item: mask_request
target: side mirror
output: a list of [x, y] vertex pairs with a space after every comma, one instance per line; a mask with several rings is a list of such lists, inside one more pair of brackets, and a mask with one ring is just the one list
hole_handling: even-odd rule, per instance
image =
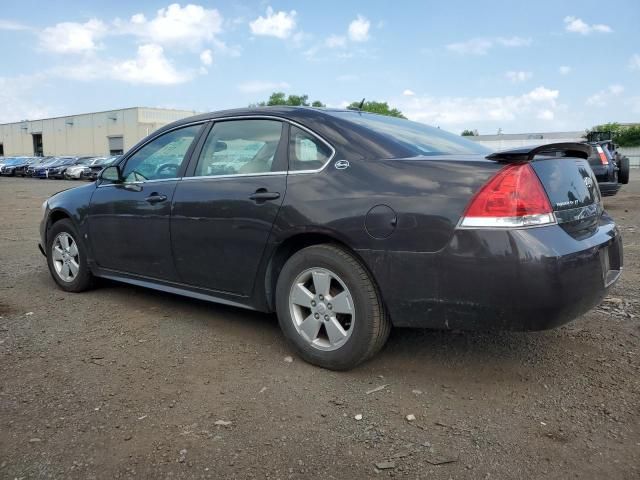
[[119, 166], [108, 166], [101, 171], [99, 178], [104, 181], [112, 183], [121, 183], [123, 179], [121, 173]]

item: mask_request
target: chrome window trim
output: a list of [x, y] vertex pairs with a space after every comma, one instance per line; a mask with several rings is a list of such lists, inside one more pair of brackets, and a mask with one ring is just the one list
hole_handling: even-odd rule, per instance
[[149, 184], [166, 182], [171, 181], [179, 181], [182, 179], [179, 177], [173, 177], [175, 178], [160, 179], [156, 179], [144, 181], [127, 182], [115, 183], [101, 184], [96, 187], [98, 188], [118, 186], [123, 187], [129, 185], [142, 185]]
[[[240, 176], [258, 176], [268, 174], [277, 174], [288, 173], [289, 175], [300, 174], [309, 174], [321, 172], [331, 163], [336, 154], [335, 148], [326, 140], [312, 130], [290, 119], [282, 117], [266, 115], [246, 115], [242, 116], [222, 117], [209, 119], [213, 122], [213, 129], [217, 122], [229, 120], [253, 120], [257, 119], [270, 120], [274, 120], [287, 123], [297, 127], [305, 131], [326, 145], [331, 150], [331, 154], [321, 168], [308, 170], [288, 170], [285, 172], [267, 172], [255, 174], [233, 174], [214, 176], [202, 176], [198, 177], [194, 175], [187, 177], [183, 177], [183, 179], [200, 178], [228, 178]], [[288, 155], [289, 145], [287, 145], [287, 159]]]
[[[213, 122], [214, 126], [218, 122], [230, 120], [253, 120], [257, 119], [272, 120], [284, 122], [297, 127], [305, 131], [327, 146], [331, 150], [331, 154], [323, 166], [317, 169], [301, 170], [293, 170], [270, 172], [239, 174], [197, 176], [193, 175], [167, 179], [159, 179], [144, 181], [102, 184], [98, 185], [97, 188], [128, 185], [142, 185], [150, 183], [173, 181], [192, 181], [196, 179], [232, 178], [237, 177], [251, 177], [273, 175], [299, 175], [319, 173], [327, 168], [336, 155], [336, 150], [330, 143], [317, 133], [307, 127], [287, 118], [269, 115], [242, 115], [238, 116], [210, 118], [183, 124], [164, 131], [148, 139], [148, 140], [122, 159], [114, 165], [120, 166], [127, 161], [136, 153], [148, 144], [163, 135], [178, 129], [191, 126]], [[287, 146], [287, 159], [289, 151], [289, 143]]]
[[277, 171], [275, 172], [249, 173], [239, 174], [212, 175], [198, 176], [182, 177], [181, 181], [191, 182], [196, 180], [205, 179], [233, 178], [240, 177], [259, 177], [263, 176], [286, 175], [288, 171]]

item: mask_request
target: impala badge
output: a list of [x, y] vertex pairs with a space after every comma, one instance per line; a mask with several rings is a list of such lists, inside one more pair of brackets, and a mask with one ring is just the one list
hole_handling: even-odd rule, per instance
[[350, 165], [349, 161], [345, 160], [339, 160], [335, 162], [334, 165], [335, 168], [340, 170], [348, 168]]
[[585, 184], [587, 187], [588, 188], [592, 188], [593, 186], [593, 182], [591, 178], [589, 177], [584, 177], [583, 179]]

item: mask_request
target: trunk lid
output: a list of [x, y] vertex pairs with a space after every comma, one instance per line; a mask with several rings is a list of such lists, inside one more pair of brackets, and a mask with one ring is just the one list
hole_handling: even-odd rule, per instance
[[602, 201], [596, 178], [587, 160], [591, 152], [591, 147], [587, 145], [578, 143], [558, 143], [534, 147], [526, 147], [514, 150], [499, 152], [486, 157], [504, 163], [529, 162], [542, 184], [546, 192], [559, 225], [574, 237], [588, 236], [594, 232], [598, 224], [603, 211]]

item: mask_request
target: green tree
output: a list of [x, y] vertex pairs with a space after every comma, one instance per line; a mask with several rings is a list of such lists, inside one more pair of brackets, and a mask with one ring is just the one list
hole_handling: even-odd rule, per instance
[[283, 92], [273, 92], [267, 100], [250, 105], [250, 107], [277, 106], [279, 105], [288, 106], [302, 106], [325, 107], [323, 103], [317, 100], [310, 103], [308, 95], [287, 95]]
[[468, 129], [466, 129], [462, 131], [461, 136], [475, 136], [477, 135], [476, 132], [473, 131]]
[[591, 140], [605, 139], [610, 137], [616, 143], [621, 146], [640, 146], [640, 124], [628, 125], [622, 125], [616, 122], [613, 122], [595, 126], [590, 130], [586, 131], [585, 137]]
[[361, 102], [352, 102], [347, 108], [349, 109], [360, 110], [378, 114], [401, 118], [406, 118], [401, 111], [396, 108], [391, 108], [387, 102], [365, 101], [361, 108], [360, 106]]

